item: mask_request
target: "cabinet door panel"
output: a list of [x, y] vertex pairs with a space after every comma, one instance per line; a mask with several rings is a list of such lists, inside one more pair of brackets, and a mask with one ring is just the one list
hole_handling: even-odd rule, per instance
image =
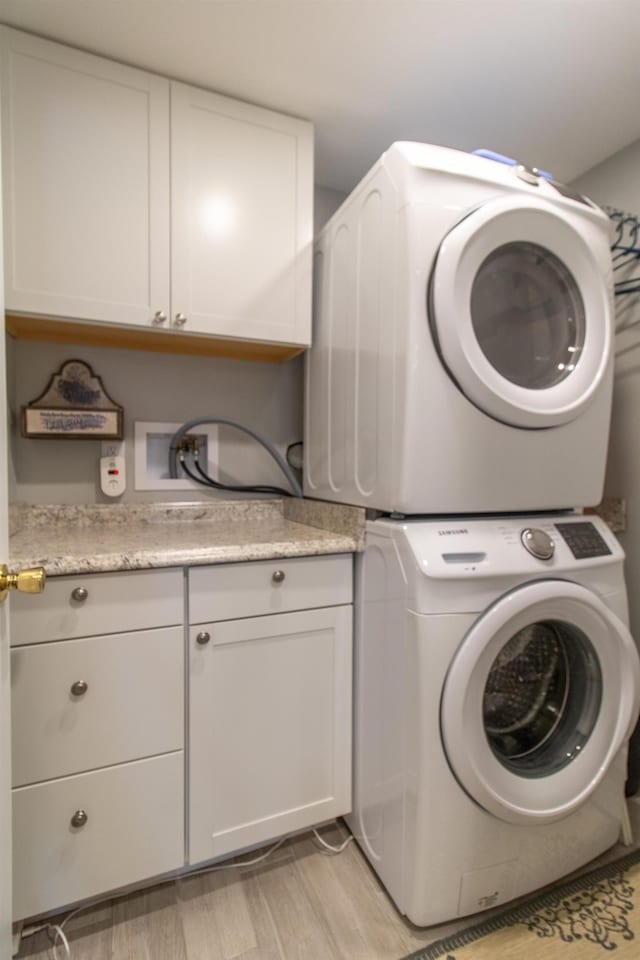
[[345, 605], [352, 602], [352, 555], [297, 558], [216, 565], [189, 569], [189, 619], [191, 623], [225, 620], [267, 614], [283, 613], [310, 608]]
[[15, 593], [11, 603], [12, 645], [16, 646], [49, 642], [56, 640], [179, 624], [183, 622], [183, 573], [181, 569], [166, 568], [135, 571], [66, 576], [49, 578], [45, 592], [36, 598], [27, 594]]
[[[184, 863], [183, 798], [183, 753], [179, 752], [13, 790], [14, 878], [14, 919], [28, 917], [181, 867]], [[82, 810], [88, 815], [85, 825], [75, 828], [70, 821], [75, 812]]]
[[[190, 629], [191, 670], [190, 691], [190, 862], [205, 860], [346, 813], [350, 808], [351, 727], [351, 605], [205, 625]], [[212, 636], [209, 644], [199, 644], [195, 637], [205, 629]]]
[[13, 785], [18, 786], [163, 753], [183, 749], [183, 628], [173, 627], [13, 648], [11, 658], [12, 688]]
[[6, 306], [9, 310], [132, 324], [149, 324], [155, 311], [169, 309], [169, 86], [165, 79], [5, 28], [2, 32], [2, 114], [5, 245]]
[[224, 336], [308, 344], [310, 340], [310, 267], [312, 171], [312, 129], [308, 123], [172, 82], [172, 310], [188, 317], [184, 329]]

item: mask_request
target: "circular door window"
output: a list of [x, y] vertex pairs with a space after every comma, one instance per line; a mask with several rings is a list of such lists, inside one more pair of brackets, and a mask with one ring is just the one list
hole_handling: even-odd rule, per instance
[[525, 777], [541, 777], [555, 773], [577, 758], [592, 734], [600, 711], [602, 696], [602, 674], [596, 653], [587, 636], [574, 626], [561, 621], [543, 621], [531, 624], [518, 631], [502, 648], [490, 667], [484, 691], [482, 708], [484, 729], [493, 754], [506, 769]]
[[488, 609], [467, 632], [451, 663], [444, 684], [441, 703], [441, 733], [447, 760], [460, 785], [476, 802], [501, 819], [515, 823], [557, 820], [580, 806], [597, 787], [634, 725], [640, 701], [640, 665], [636, 648], [627, 628], [594, 593], [579, 585], [563, 581], [537, 581], [510, 592]]
[[534, 390], [548, 389], [563, 381], [574, 371], [582, 353], [585, 337], [585, 312], [582, 297], [575, 281], [565, 266], [553, 253], [537, 244], [525, 242], [512, 242], [498, 247], [482, 263], [473, 282], [470, 305], [472, 327], [480, 348], [491, 365], [498, 373], [517, 386]]
[[[455, 226], [441, 244], [431, 276], [428, 301], [429, 320], [440, 356], [453, 380], [468, 399], [487, 414], [507, 424], [527, 428], [544, 428], [572, 421], [590, 402], [610, 364], [612, 323], [609, 292], [602, 265], [576, 228], [548, 202], [532, 199], [523, 200], [508, 197], [486, 203]], [[606, 236], [603, 230], [603, 250], [608, 251]]]

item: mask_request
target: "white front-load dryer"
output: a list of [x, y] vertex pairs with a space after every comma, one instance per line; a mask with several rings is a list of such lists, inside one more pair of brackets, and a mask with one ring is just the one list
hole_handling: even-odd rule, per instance
[[306, 358], [305, 489], [308, 495], [407, 515], [473, 513], [566, 509], [599, 503], [602, 494], [610, 417], [612, 380], [612, 296], [608, 217], [591, 202], [530, 171], [458, 151], [422, 144], [394, 143], [321, 231], [316, 244], [313, 345]]
[[624, 815], [627, 742], [637, 716], [640, 700], [640, 663], [628, 629], [622, 550], [602, 520], [569, 514], [539, 517], [418, 521], [381, 520], [368, 523], [365, 552], [357, 560], [355, 667], [354, 805], [348, 823], [364, 852], [401, 912], [418, 926], [440, 923], [508, 901], [548, 884], [589, 862], [617, 841]]

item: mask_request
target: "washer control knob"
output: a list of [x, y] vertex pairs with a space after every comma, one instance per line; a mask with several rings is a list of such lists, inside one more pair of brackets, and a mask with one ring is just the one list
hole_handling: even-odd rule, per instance
[[544, 531], [538, 528], [525, 528], [521, 533], [521, 539], [525, 548], [530, 554], [538, 559], [545, 560], [551, 560], [555, 551], [555, 545], [553, 539]]

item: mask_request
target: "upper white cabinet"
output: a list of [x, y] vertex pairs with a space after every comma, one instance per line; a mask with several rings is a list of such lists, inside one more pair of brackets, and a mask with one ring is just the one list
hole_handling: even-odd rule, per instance
[[310, 343], [312, 204], [312, 136], [310, 124], [178, 83], [171, 83], [172, 323], [177, 324], [185, 316], [184, 328], [223, 336], [306, 344]]
[[311, 124], [175, 82], [5, 28], [2, 32], [2, 143], [5, 217], [6, 306], [9, 311], [171, 331], [177, 337], [192, 334], [306, 346], [311, 342], [312, 132]]
[[169, 310], [169, 81], [35, 37], [2, 29], [2, 156], [4, 195], [6, 308], [13, 311], [119, 323], [149, 325], [156, 310]]

